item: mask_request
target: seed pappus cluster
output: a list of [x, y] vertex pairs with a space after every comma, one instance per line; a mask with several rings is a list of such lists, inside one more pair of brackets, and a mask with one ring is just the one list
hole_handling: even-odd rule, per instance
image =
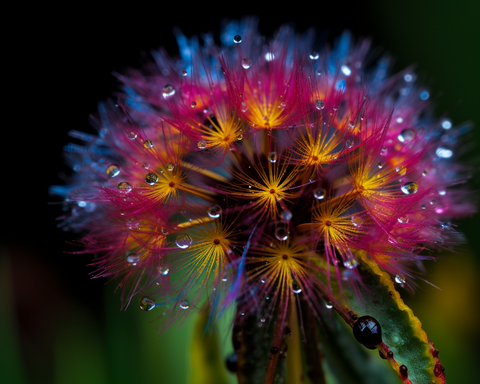
[[70, 134], [84, 145], [69, 144], [65, 154], [75, 172], [69, 185], [52, 187], [52, 192], [65, 197], [66, 212], [62, 225], [67, 229], [87, 231], [81, 241], [87, 252], [98, 254], [95, 276], [118, 280], [125, 308], [136, 295], [143, 310], [158, 308], [169, 323], [208, 303], [213, 321], [229, 303], [237, 305], [237, 316], [256, 316], [259, 322], [284, 327], [290, 312], [304, 302], [315, 314], [333, 307], [342, 312], [332, 286], [341, 287], [344, 281], [360, 287], [363, 283], [357, 267], [360, 258], [367, 258], [400, 285], [412, 288], [423, 271], [421, 261], [435, 258], [432, 250], [450, 248], [460, 239], [449, 220], [469, 215], [473, 209], [461, 184], [468, 176], [464, 168], [454, 163], [460, 136], [467, 128], [454, 128], [448, 118], [433, 119], [429, 114], [429, 92], [417, 84], [415, 73], [410, 69], [390, 76], [388, 58], [371, 61], [368, 40], [355, 44], [346, 32], [332, 48], [316, 46], [312, 33], [301, 36], [286, 26], [268, 43], [258, 33], [253, 19], [227, 25], [219, 47], [208, 34], [202, 43], [177, 32], [181, 58], [172, 58], [162, 50], [154, 53], [154, 64], [118, 76], [123, 84], [124, 100], [102, 103], [95, 122], [99, 137], [75, 131]]

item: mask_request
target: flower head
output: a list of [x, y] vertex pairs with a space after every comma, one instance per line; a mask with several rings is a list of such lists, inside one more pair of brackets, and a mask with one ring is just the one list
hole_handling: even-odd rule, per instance
[[220, 314], [228, 303], [236, 302], [239, 311], [275, 326], [274, 346], [280, 342], [281, 332], [291, 313], [306, 304], [315, 315], [332, 306], [353, 326], [344, 286], [350, 286], [358, 297], [368, 287], [365, 270], [413, 288], [415, 279], [421, 275], [420, 261], [433, 258], [427, 251], [448, 247], [459, 239], [448, 221], [470, 214], [474, 207], [464, 202], [463, 175], [454, 163], [458, 140], [442, 129], [442, 120], [427, 118], [428, 98], [409, 73], [389, 76], [386, 58], [376, 63], [368, 61], [368, 41], [355, 45], [348, 33], [343, 35], [333, 50], [312, 46], [309, 39], [298, 35], [285, 26], [267, 46], [262, 43], [252, 18], [237, 26], [240, 38], [232, 36], [218, 48], [210, 41], [188, 45], [188, 39], [178, 33], [180, 51], [191, 53], [176, 61], [162, 51], [155, 55], [155, 65], [119, 77], [124, 84], [124, 101], [101, 104], [98, 121], [99, 137], [72, 132], [85, 146], [68, 145], [67, 156], [74, 169], [79, 169], [70, 187], [55, 187], [52, 192], [65, 196], [65, 204], [73, 208], [64, 225], [89, 232], [82, 239], [85, 251], [103, 254], [95, 263], [97, 276], [118, 279], [125, 306], [139, 293], [142, 308], [162, 307], [166, 313], [187, 313], [208, 303], [213, 315]]

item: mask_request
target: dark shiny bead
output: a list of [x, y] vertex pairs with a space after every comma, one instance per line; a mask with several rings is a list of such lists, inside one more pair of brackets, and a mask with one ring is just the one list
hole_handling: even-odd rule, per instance
[[355, 339], [366, 347], [370, 349], [374, 349], [376, 345], [380, 344], [382, 342], [382, 338], [381, 327], [378, 321], [374, 318], [370, 316], [363, 316], [358, 319], [354, 325], [353, 332]]
[[404, 378], [408, 377], [408, 369], [405, 365], [401, 365], [399, 368], [400, 373]]
[[236, 353], [234, 352], [227, 357], [226, 361], [226, 365], [227, 369], [231, 372], [236, 372], [237, 370], [237, 363], [238, 357]]
[[280, 350], [276, 347], [272, 347], [271, 349], [271, 353], [273, 354], [277, 354], [279, 351]]

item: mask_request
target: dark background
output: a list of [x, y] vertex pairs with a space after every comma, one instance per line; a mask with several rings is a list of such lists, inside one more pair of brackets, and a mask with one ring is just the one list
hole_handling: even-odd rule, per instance
[[[329, 30], [330, 41], [347, 28], [357, 37], [371, 37], [374, 47], [379, 47], [396, 59], [394, 71], [416, 63], [418, 76], [429, 88], [438, 116], [447, 112], [455, 125], [470, 120], [476, 127], [472, 141], [479, 144], [480, 66], [480, 4], [472, 1], [417, 1], [387, 2], [377, 0], [369, 2], [349, 1], [291, 5], [272, 4], [260, 9], [250, 8], [243, 2], [221, 3], [179, 2], [153, 7], [132, 4], [128, 7], [71, 5], [60, 8], [46, 6], [20, 9], [3, 17], [14, 25], [4, 37], [6, 62], [12, 66], [3, 72], [5, 83], [14, 85], [3, 90], [6, 97], [2, 159], [4, 173], [2, 199], [4, 203], [0, 249], [0, 383], [122, 383], [141, 382], [178, 383], [185, 381], [188, 373], [188, 324], [180, 331], [175, 327], [160, 337], [156, 337], [155, 315], [143, 313], [134, 306], [121, 313], [119, 296], [113, 293], [116, 284], [88, 278], [90, 255], [64, 254], [75, 249], [65, 242], [76, 236], [57, 228], [55, 219], [62, 213], [56, 199], [48, 195], [48, 186], [63, 183], [60, 174], [70, 172], [62, 161], [62, 147], [69, 142], [68, 130], [93, 131], [88, 122], [89, 115], [96, 112], [97, 102], [112, 96], [119, 89], [112, 72], [121, 72], [127, 67], [139, 67], [145, 61], [143, 53], [164, 45], [171, 54], [178, 53], [171, 29], [178, 25], [187, 36], [213, 30], [218, 40], [221, 18], [237, 19], [245, 15], [259, 15], [261, 33], [270, 35], [285, 22], [293, 23], [300, 32], [314, 26], [319, 31]], [[426, 285], [412, 298], [406, 298], [421, 320], [430, 338], [436, 342], [449, 382], [468, 382], [476, 372], [474, 353], [478, 337], [480, 255], [479, 216], [458, 223], [460, 230], [466, 234], [469, 244], [445, 259], [428, 265], [429, 279], [443, 290], [439, 291]], [[477, 146], [466, 160], [472, 164], [479, 151]], [[478, 189], [477, 174], [471, 184]]]

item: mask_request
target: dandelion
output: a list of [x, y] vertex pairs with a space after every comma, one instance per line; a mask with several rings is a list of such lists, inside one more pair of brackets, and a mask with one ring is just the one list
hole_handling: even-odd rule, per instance
[[[236, 308], [233, 335], [239, 382], [284, 382], [283, 365], [286, 357], [288, 376], [298, 382], [307, 375], [312, 382], [325, 382], [316, 359], [319, 344], [326, 354], [335, 340], [337, 313], [352, 330], [353, 337], [365, 347], [378, 350], [404, 383], [445, 383], [445, 376], [435, 349], [411, 310], [403, 303], [397, 287], [413, 289], [422, 278], [422, 261], [435, 259], [434, 251], [452, 247], [461, 238], [449, 221], [470, 214], [475, 208], [465, 202], [464, 171], [455, 162], [459, 141], [451, 120], [446, 135], [445, 120], [426, 119], [428, 107], [424, 91], [408, 72], [386, 77], [386, 58], [374, 63], [368, 57], [368, 40], [356, 45], [346, 32], [331, 50], [313, 44], [310, 35], [300, 36], [286, 26], [265, 46], [257, 33], [256, 19], [247, 19], [228, 28], [236, 30], [216, 48], [211, 41], [202, 45], [178, 33], [180, 51], [190, 55], [174, 60], [163, 51], [155, 53], [155, 66], [121, 75], [125, 99], [102, 104], [93, 124], [98, 128], [99, 137], [72, 132], [84, 144], [66, 146], [66, 157], [77, 171], [68, 187], [52, 187], [52, 193], [62, 196], [71, 213], [61, 224], [67, 229], [83, 231], [81, 252], [99, 254], [93, 263], [95, 276], [117, 280], [124, 308], [137, 296], [141, 310], [156, 312], [159, 307], [164, 326], [198, 311], [207, 311], [211, 326], [229, 305]], [[307, 357], [302, 366], [302, 347]]]

